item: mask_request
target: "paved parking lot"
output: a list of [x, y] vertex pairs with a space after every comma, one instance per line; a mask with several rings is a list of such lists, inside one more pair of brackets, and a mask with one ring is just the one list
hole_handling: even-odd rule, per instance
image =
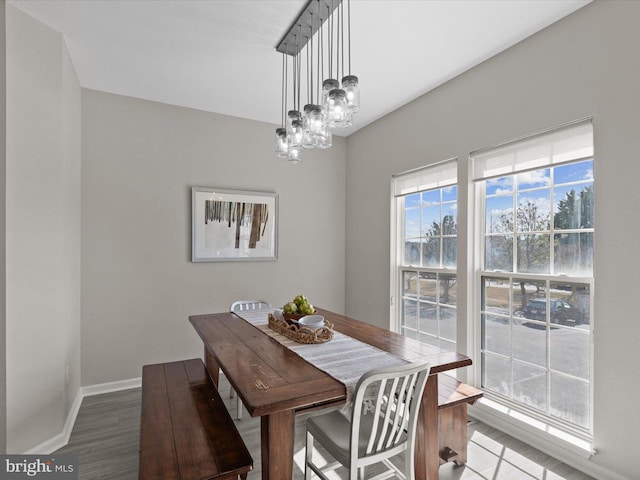
[[[590, 408], [589, 379], [589, 364], [590, 352], [588, 324], [568, 325], [558, 325], [512, 317], [506, 309], [492, 308], [492, 314], [487, 314], [482, 326], [483, 330], [484, 372], [483, 387], [523, 403], [535, 409], [586, 427], [589, 423]], [[417, 309], [414, 302], [408, 302], [405, 309], [406, 324], [421, 331], [455, 340], [456, 308], [440, 308], [440, 319], [438, 323], [435, 305], [421, 304], [419, 319], [416, 315]], [[431, 336], [419, 335], [420, 339], [432, 344], [437, 343]], [[440, 346], [449, 346], [440, 341]]]

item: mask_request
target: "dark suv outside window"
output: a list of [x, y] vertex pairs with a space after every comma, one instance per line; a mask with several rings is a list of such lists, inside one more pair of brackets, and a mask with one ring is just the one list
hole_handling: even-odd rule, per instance
[[[550, 322], [563, 325], [574, 325], [582, 323], [582, 316], [578, 310], [566, 301], [558, 299], [551, 299], [549, 307], [550, 311]], [[518, 317], [522, 317], [533, 320], [546, 321], [547, 300], [544, 298], [535, 298], [528, 301], [523, 309], [514, 311], [514, 316]]]

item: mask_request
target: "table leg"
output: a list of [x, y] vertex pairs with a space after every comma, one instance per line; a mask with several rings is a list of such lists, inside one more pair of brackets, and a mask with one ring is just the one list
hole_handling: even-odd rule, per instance
[[415, 472], [417, 480], [438, 480], [439, 461], [438, 422], [438, 379], [437, 374], [432, 374], [428, 378], [424, 392], [418, 418], [415, 449]]
[[219, 381], [219, 366], [214, 358], [208, 351], [205, 346], [204, 356], [205, 354], [205, 363], [206, 369], [215, 386], [218, 387]]
[[261, 445], [262, 467], [262, 480], [279, 480], [292, 479], [293, 473], [293, 464], [295, 424], [294, 412], [291, 410], [286, 410], [261, 417]]

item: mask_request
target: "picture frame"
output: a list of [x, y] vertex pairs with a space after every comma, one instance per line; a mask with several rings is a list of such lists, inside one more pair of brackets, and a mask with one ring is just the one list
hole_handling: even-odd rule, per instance
[[262, 261], [275, 261], [277, 257], [278, 195], [274, 192], [250, 191], [203, 187], [192, 187], [192, 262]]

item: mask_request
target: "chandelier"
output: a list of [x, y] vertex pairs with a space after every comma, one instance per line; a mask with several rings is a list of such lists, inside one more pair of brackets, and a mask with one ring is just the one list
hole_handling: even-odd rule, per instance
[[[318, 148], [325, 149], [332, 147], [332, 130], [347, 128], [352, 125], [352, 117], [360, 108], [359, 78], [351, 73], [350, 0], [346, 0], [346, 22], [343, 0], [310, 0], [275, 49], [282, 54], [282, 97], [281, 126], [275, 130], [275, 149], [278, 156], [296, 164], [301, 162], [304, 149]], [[306, 103], [301, 110], [301, 97], [306, 99]], [[347, 70], [345, 70], [345, 48], [347, 60]], [[345, 41], [345, 22], [347, 34]], [[337, 80], [342, 75], [341, 83]]]

